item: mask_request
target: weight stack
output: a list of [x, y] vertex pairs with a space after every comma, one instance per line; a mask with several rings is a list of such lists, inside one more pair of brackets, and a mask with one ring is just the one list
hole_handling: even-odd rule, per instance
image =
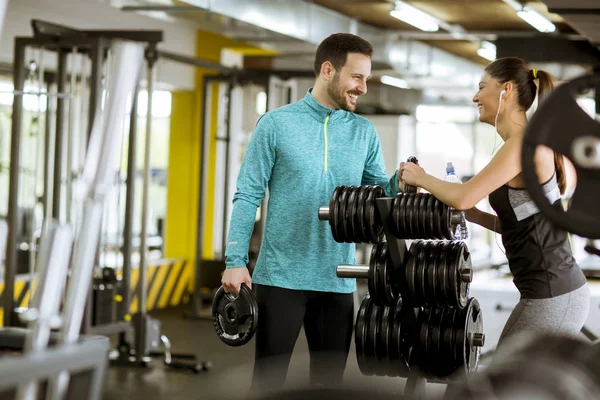
[[[478, 300], [469, 296], [469, 285], [473, 277], [470, 256], [466, 243], [454, 239], [454, 233], [462, 218], [461, 213], [452, 209], [430, 194], [418, 193], [402, 193], [393, 198], [384, 197], [383, 188], [370, 186], [340, 186], [335, 189], [328, 207], [319, 209], [319, 219], [329, 221], [333, 238], [338, 242], [373, 243], [369, 265], [339, 265], [336, 274], [342, 278], [362, 278], [368, 280], [368, 293], [363, 299], [358, 311], [355, 327], [356, 356], [361, 373], [368, 375], [408, 377], [410, 371], [416, 371], [429, 381], [444, 382], [461, 379], [477, 370], [480, 352], [485, 340], [482, 313]], [[409, 249], [406, 245], [406, 239], [413, 240]]]

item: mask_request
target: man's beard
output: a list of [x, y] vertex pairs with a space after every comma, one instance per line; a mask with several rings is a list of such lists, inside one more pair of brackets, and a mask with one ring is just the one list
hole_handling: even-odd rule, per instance
[[[348, 103], [346, 95], [346, 92], [341, 89], [339, 83], [339, 76], [336, 74], [331, 82], [327, 87], [327, 92], [330, 98], [342, 109], [350, 112], [354, 112], [356, 108], [356, 105]], [[352, 93], [354, 94], [359, 95], [358, 93]]]

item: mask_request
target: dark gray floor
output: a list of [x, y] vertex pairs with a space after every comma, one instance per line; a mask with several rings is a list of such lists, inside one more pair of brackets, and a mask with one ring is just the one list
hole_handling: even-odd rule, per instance
[[[162, 329], [172, 342], [174, 352], [185, 353], [193, 352], [202, 360], [212, 361], [213, 369], [196, 375], [189, 371], [166, 369], [161, 363], [161, 359], [155, 359], [153, 368], [146, 370], [134, 367], [109, 367], [107, 374], [103, 400], [126, 400], [231, 399], [244, 398], [250, 385], [254, 348], [254, 341], [243, 347], [230, 347], [224, 344], [217, 338], [210, 320], [192, 320], [183, 318], [184, 309], [171, 309], [158, 312], [152, 315], [162, 321]], [[495, 286], [491, 284], [490, 288], [483, 288], [478, 285], [472, 288], [470, 295], [476, 297], [482, 306], [486, 339], [484, 352], [494, 349], [503, 326], [518, 298], [515, 287], [504, 282]], [[354, 344], [350, 352], [346, 374], [346, 382], [353, 387], [362, 388], [375, 388], [390, 393], [390, 399], [398, 399], [403, 391], [405, 380], [398, 378], [363, 376], [357, 368]], [[302, 386], [308, 380], [308, 360], [306, 340], [301, 333], [292, 358], [288, 378], [288, 388]], [[589, 320], [591, 329], [599, 331], [599, 323], [598, 296], [593, 301]], [[428, 399], [438, 399], [445, 389], [445, 385], [427, 384]], [[496, 310], [499, 304], [507, 309], [500, 311]]]

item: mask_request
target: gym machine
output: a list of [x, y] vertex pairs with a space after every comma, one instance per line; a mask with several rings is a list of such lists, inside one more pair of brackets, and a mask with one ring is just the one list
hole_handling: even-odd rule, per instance
[[[104, 199], [113, 182], [111, 177], [115, 170], [115, 157], [119, 144], [118, 133], [128, 108], [127, 96], [133, 91], [140, 72], [144, 49], [142, 44], [126, 40], [115, 40], [110, 44], [114, 56], [109, 67], [111, 74], [108, 84], [109, 95], [104, 111], [95, 114], [92, 122], [88, 150], [84, 162], [81, 191], [74, 197], [74, 204], [83, 208], [81, 222], [76, 230], [70, 223], [63, 223], [54, 218], [48, 218], [45, 234], [41, 236], [38, 258], [38, 287], [28, 310], [19, 315], [22, 322], [26, 323], [27, 328], [4, 327], [0, 331], [0, 346], [12, 353], [21, 351], [21, 356], [11, 355], [0, 359], [0, 390], [13, 389], [16, 384], [16, 391], [3, 392], [3, 398], [36, 399], [41, 389], [45, 399], [66, 399], [84, 398], [96, 400], [100, 398], [109, 345], [107, 337], [80, 334], [91, 283], [98, 238], [100, 234]], [[15, 79], [15, 104], [17, 110], [21, 105], [22, 81]], [[15, 76], [23, 73], [16, 69]]]
[[[162, 39], [162, 31], [107, 31], [81, 30], [32, 19], [33, 37], [19, 37], [15, 38], [14, 77], [15, 98], [13, 113], [8, 226], [16, 229], [9, 229], [5, 272], [4, 326], [15, 326], [23, 324], [18, 314], [28, 310], [15, 311], [14, 286], [17, 269], [19, 242], [16, 233], [23, 230], [21, 215], [23, 208], [19, 194], [24, 190], [20, 184], [21, 148], [24, 85], [27, 75], [25, 60], [27, 49], [39, 49], [40, 59], [36, 70], [47, 86], [44, 148], [44, 187], [41, 205], [43, 220], [41, 231], [35, 227], [38, 237], [31, 240], [30, 251], [35, 262], [37, 251], [36, 241], [45, 236], [51, 219], [72, 224], [75, 232], [79, 232], [84, 208], [76, 200], [85, 186], [85, 171], [80, 160], [98, 156], [99, 146], [92, 142], [93, 124], [102, 114], [103, 90], [107, 90], [114, 71], [107, 68], [115, 57], [112, 45], [120, 40], [127, 40], [146, 45], [141, 58], [146, 61], [149, 98], [147, 117], [143, 191], [143, 209], [138, 292], [139, 312], [132, 317], [129, 310], [131, 301], [131, 272], [134, 190], [136, 170], [135, 165], [137, 119], [138, 77], [130, 94], [132, 101], [129, 140], [126, 197], [122, 253], [123, 257], [122, 279], [117, 281], [115, 270], [103, 269], [101, 279], [95, 278], [96, 285], [83, 285], [89, 289], [80, 329], [82, 333], [92, 335], [119, 335], [118, 352], [112, 363], [147, 366], [151, 355], [164, 355], [166, 366], [187, 368], [197, 372], [207, 367], [195, 362], [195, 355], [180, 355], [190, 361], [179, 363], [170, 357], [170, 341], [160, 333], [160, 322], [149, 318], [146, 312], [147, 272], [146, 242], [148, 209], [147, 204], [149, 173], [148, 155], [151, 135], [151, 111], [155, 64], [159, 56], [156, 46]], [[55, 74], [44, 70], [43, 53], [56, 52], [57, 66]], [[117, 161], [123, 141], [123, 124], [114, 127], [120, 136], [113, 161]], [[96, 242], [90, 245], [94, 250], [94, 265], [99, 265], [100, 234]], [[74, 140], [84, 149], [79, 156], [80, 166], [74, 164]], [[129, 345], [128, 334], [134, 330], [135, 350]], [[118, 167], [110, 177], [111, 181], [120, 173]], [[40, 86], [37, 95], [43, 94]], [[78, 59], [80, 70], [75, 67]], [[110, 291], [106, 285], [113, 285]]]

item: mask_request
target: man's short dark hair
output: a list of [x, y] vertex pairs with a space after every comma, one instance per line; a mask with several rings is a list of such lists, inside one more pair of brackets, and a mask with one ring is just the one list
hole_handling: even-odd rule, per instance
[[329, 36], [321, 42], [316, 52], [314, 67], [314, 71], [316, 76], [320, 75], [321, 65], [328, 60], [338, 72], [346, 63], [348, 53], [357, 53], [372, 57], [373, 49], [370, 43], [358, 36], [347, 33], [337, 33]]

